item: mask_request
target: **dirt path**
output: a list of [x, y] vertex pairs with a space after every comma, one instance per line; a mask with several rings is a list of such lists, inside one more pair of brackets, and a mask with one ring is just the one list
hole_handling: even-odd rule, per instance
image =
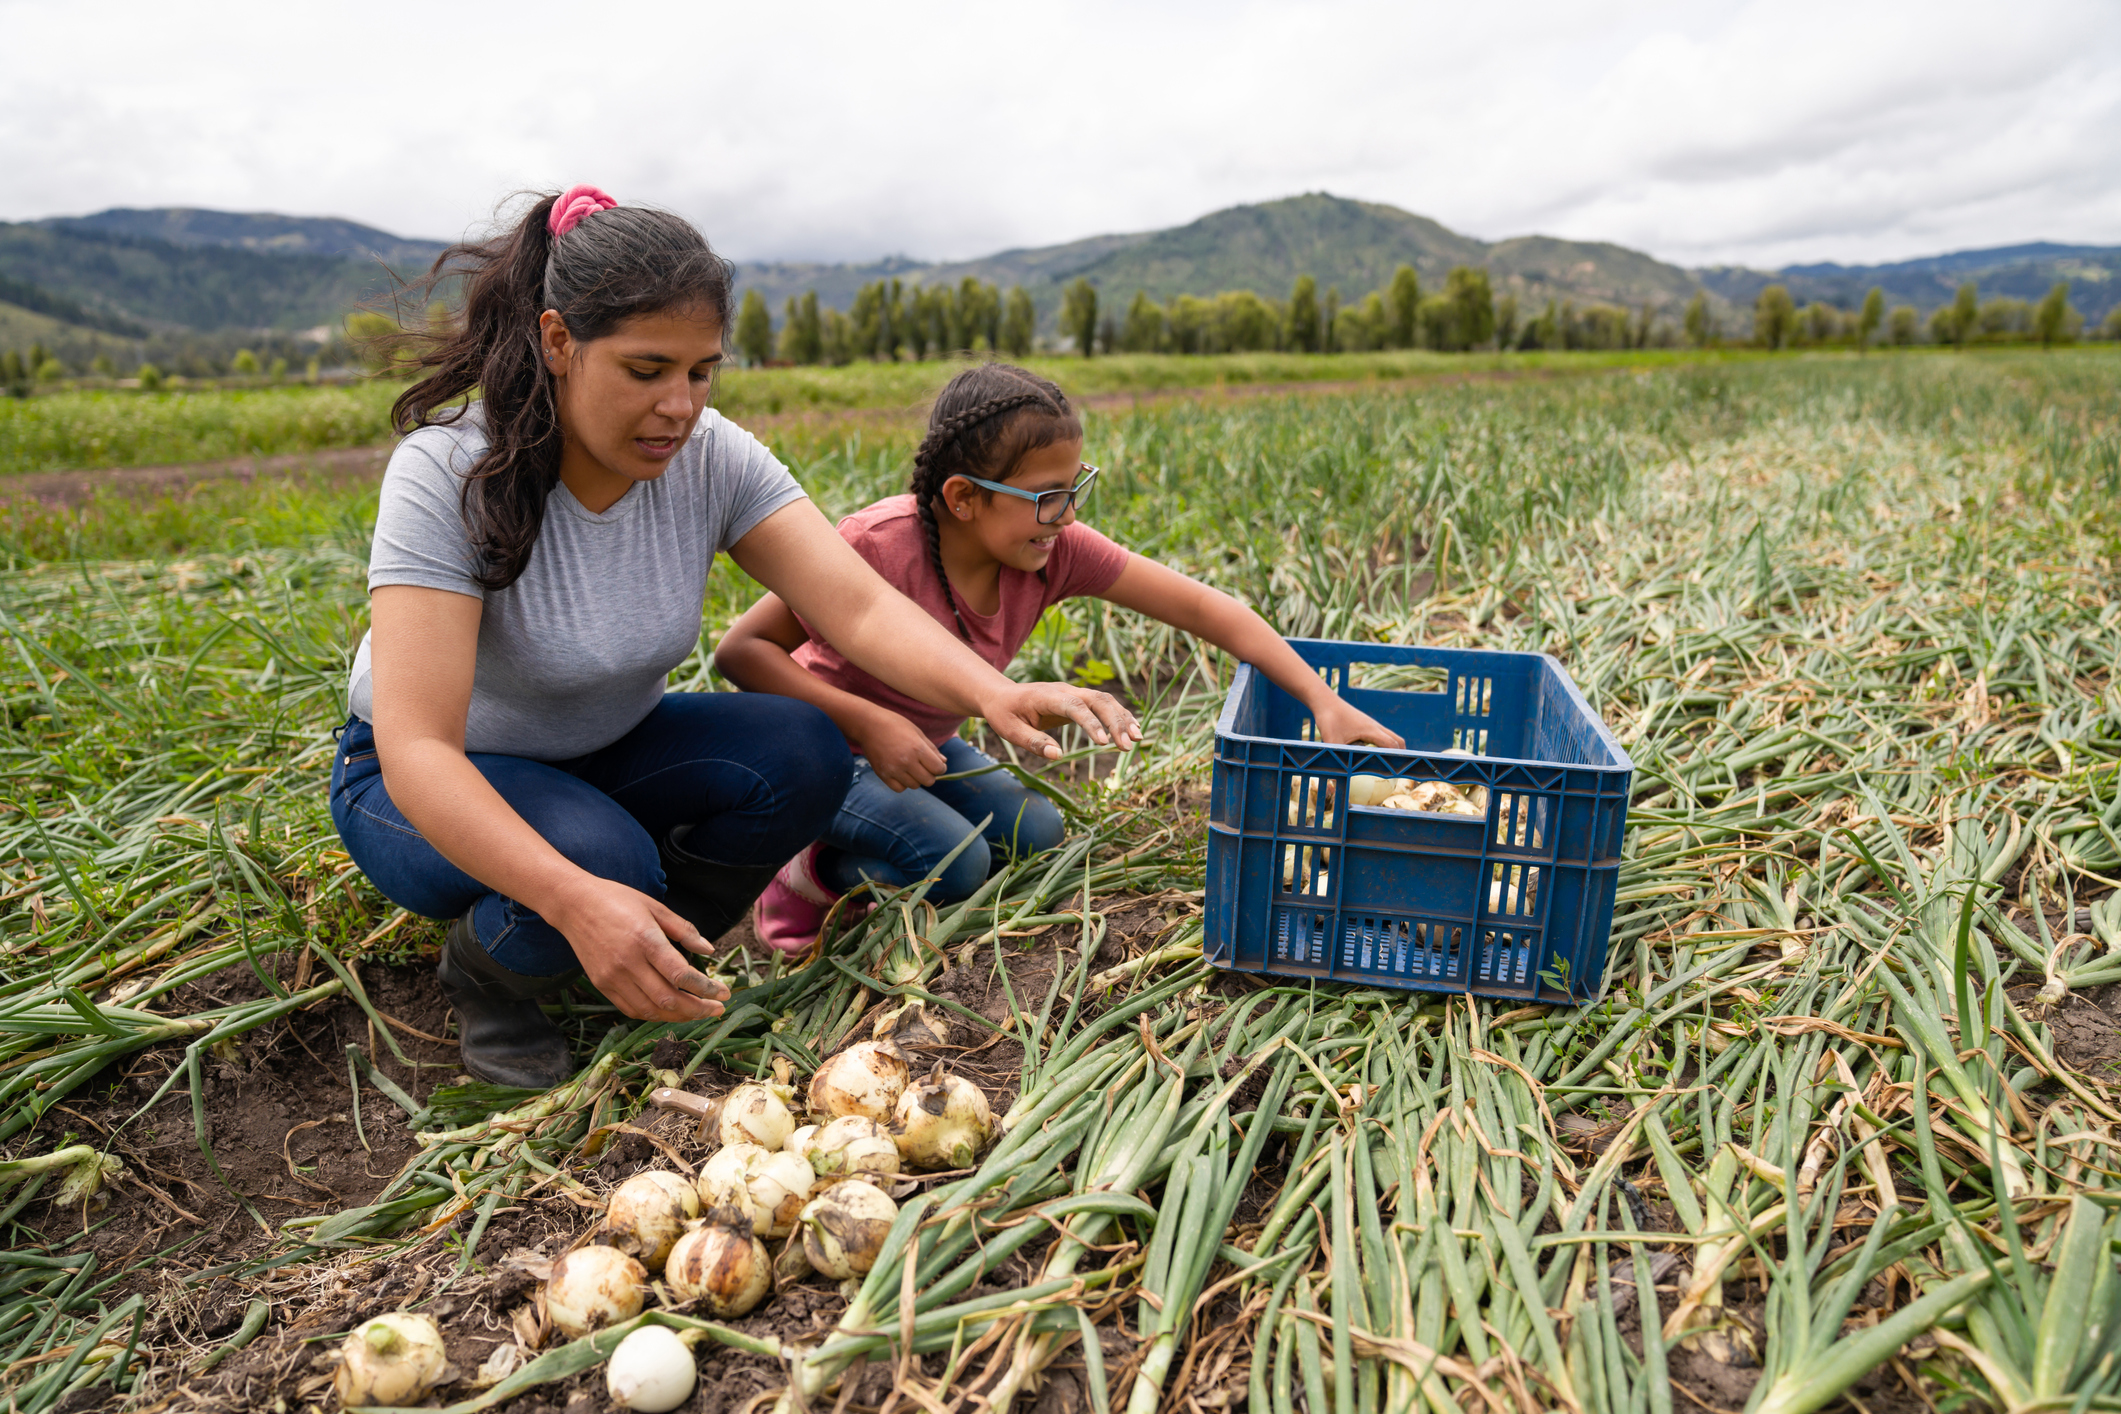
[[[56, 508], [85, 504], [99, 491], [144, 498], [177, 492], [198, 483], [236, 480], [248, 485], [258, 480], [313, 476], [335, 485], [380, 478], [391, 451], [387, 444], [362, 447], [325, 449], [274, 457], [249, 457], [162, 466], [84, 469], [0, 478], [0, 506], [18, 499]], [[1080, 407], [1101, 412], [1123, 412], [1177, 402], [1236, 403], [1291, 396], [1329, 397], [1364, 392], [1385, 393], [1477, 383], [1501, 383], [1568, 376], [1569, 370], [1534, 368], [1445, 372], [1400, 378], [1235, 384], [1088, 394], [1074, 400]], [[769, 442], [776, 432], [835, 428], [888, 430], [919, 427], [925, 410], [916, 408], [821, 409], [744, 416], [740, 423]]]

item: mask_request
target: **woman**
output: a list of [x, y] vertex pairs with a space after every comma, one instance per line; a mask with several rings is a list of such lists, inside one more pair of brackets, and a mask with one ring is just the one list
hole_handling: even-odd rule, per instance
[[536, 203], [518, 224], [489, 242], [455, 247], [435, 265], [465, 281], [460, 325], [425, 341], [417, 361], [429, 373], [396, 401], [393, 423], [405, 436], [386, 470], [370, 566], [371, 628], [357, 653], [330, 800], [350, 855], [386, 897], [422, 915], [452, 919], [438, 973], [457, 1014], [465, 1069], [493, 1083], [548, 1087], [571, 1073], [568, 1044], [538, 1003], [581, 971], [622, 1012], [645, 1021], [686, 1022], [718, 1014], [727, 992], [686, 961], [740, 918], [780, 866], [822, 832], [847, 791], [852, 757], [827, 715], [806, 703], [772, 696], [664, 693], [665, 678], [697, 646], [707, 571], [719, 550], [778, 595], [854, 661], [913, 698], [986, 721], [1008, 740], [1051, 757], [1060, 753], [1041, 720], [1075, 720], [1096, 740], [1130, 747], [1140, 734], [1131, 716], [1105, 695], [1058, 684], [1016, 684], [976, 657], [860, 560], [759, 442], [706, 408], [731, 311], [730, 269], [687, 222], [579, 187]]

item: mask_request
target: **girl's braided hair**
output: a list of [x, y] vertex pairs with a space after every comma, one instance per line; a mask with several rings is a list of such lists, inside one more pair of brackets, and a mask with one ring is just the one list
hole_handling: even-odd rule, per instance
[[941, 556], [936, 504], [946, 480], [961, 475], [1006, 482], [1027, 454], [1058, 442], [1080, 439], [1083, 429], [1074, 408], [1056, 385], [1018, 366], [991, 362], [965, 370], [948, 383], [933, 404], [927, 433], [916, 453], [909, 489], [915, 500], [929, 556], [962, 638], [969, 642], [971, 636], [952, 592]]

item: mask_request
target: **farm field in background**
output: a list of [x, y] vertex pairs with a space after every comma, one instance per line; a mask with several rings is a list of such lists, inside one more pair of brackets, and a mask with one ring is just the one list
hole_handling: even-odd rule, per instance
[[[0, 476], [276, 456], [388, 442], [390, 404], [405, 386], [393, 380], [322, 385], [235, 386], [149, 393], [122, 389], [78, 389], [0, 401]], [[1123, 355], [1097, 358], [1033, 358], [1027, 364], [1080, 397], [1095, 399], [1179, 391], [1286, 384], [1582, 372], [1622, 366], [1657, 367], [1704, 358], [1665, 350], [1618, 353], [1441, 354], [1420, 351], [1352, 354]], [[734, 420], [765, 422], [861, 411], [881, 413], [889, 420], [914, 419], [963, 361], [931, 360], [926, 362], [858, 363], [840, 367], [730, 368], [720, 376], [716, 405]], [[1741, 360], [1759, 355], [1735, 351], [1714, 357]]]
[[[926, 1408], [970, 1413], [1023, 1395], [1045, 1414], [1269, 1412], [2062, 1409], [2121, 1405], [2121, 993], [2121, 598], [2121, 358], [2085, 352], [1659, 362], [1606, 375], [1093, 408], [1086, 455], [1107, 469], [1087, 519], [1123, 542], [1241, 595], [1290, 635], [1553, 652], [1637, 762], [1605, 998], [1579, 1011], [1245, 980], [1199, 962], [1205, 783], [1228, 665], [1167, 629], [1091, 601], [1050, 618], [1019, 670], [1100, 679], [1146, 707], [1155, 736], [1123, 769], [1087, 750], [1043, 774], [1069, 805], [1071, 840], [946, 913], [911, 898], [834, 937], [823, 960], [790, 972], [726, 939], [730, 1015], [692, 1028], [633, 1025], [580, 988], [564, 1004], [584, 1076], [546, 1098], [462, 1084], [430, 961], [441, 930], [380, 900], [338, 849], [322, 799], [347, 664], [363, 625], [370, 486], [304, 486], [15, 514], [0, 542], [0, 1183], [0, 1381], [26, 1411], [113, 1382], [141, 1409], [325, 1408], [338, 1336], [381, 1310], [432, 1312], [463, 1378], [443, 1400], [528, 1414], [601, 1398], [606, 1335], [571, 1344], [542, 1329], [529, 1268], [584, 1233], [616, 1181], [706, 1152], [644, 1097], [673, 1076], [696, 1091], [812, 1066], [906, 998], [926, 999], [952, 1067], [1030, 1115], [975, 1172], [926, 1181], [906, 1247], [851, 1296], [813, 1277], [737, 1321], [650, 1314], [701, 1339], [698, 1410]], [[829, 515], [902, 487], [914, 426], [789, 426], [776, 444]], [[725, 568], [678, 688], [715, 688], [706, 652], [752, 591]], [[1119, 358], [1059, 367], [1074, 392]]]

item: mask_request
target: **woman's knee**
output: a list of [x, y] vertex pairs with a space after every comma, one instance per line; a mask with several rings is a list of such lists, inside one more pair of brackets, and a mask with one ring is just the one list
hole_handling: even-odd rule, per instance
[[539, 832], [558, 853], [590, 874], [660, 897], [664, 884], [658, 850], [648, 833], [628, 818], [623, 825], [601, 815], [597, 817], [544, 818], [533, 823]]
[[993, 857], [987, 839], [974, 835], [946, 866], [942, 866], [942, 857], [938, 855], [926, 873], [937, 880], [927, 896], [936, 903], [956, 902], [970, 896], [984, 884], [992, 871]]
[[988, 833], [1005, 853], [1013, 857], [1021, 857], [1054, 848], [1066, 835], [1065, 823], [1057, 807], [1046, 796], [1026, 790], [1020, 799], [1005, 811], [998, 811]]
[[770, 774], [780, 806], [778, 822], [797, 848], [823, 835], [849, 792], [855, 761], [843, 734], [820, 708], [790, 699], [781, 700], [785, 709], [772, 724], [773, 739], [780, 746], [779, 759]]

